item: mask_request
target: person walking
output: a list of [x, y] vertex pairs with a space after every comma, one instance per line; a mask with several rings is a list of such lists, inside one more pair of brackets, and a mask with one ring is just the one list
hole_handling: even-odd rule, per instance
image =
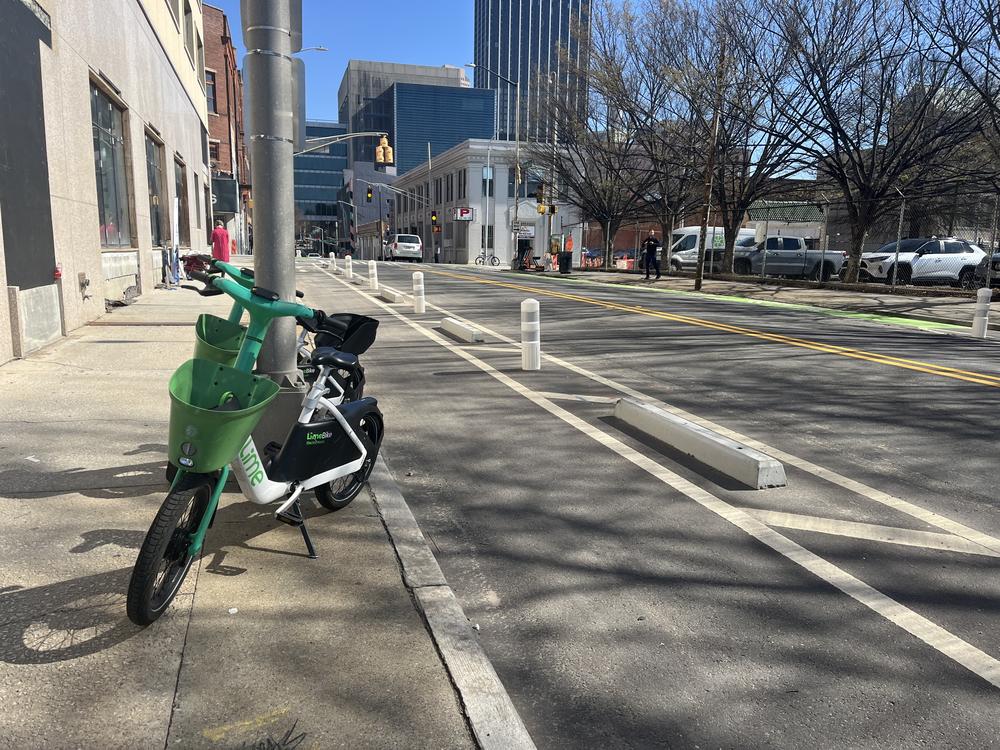
[[660, 264], [658, 258], [658, 253], [662, 243], [656, 238], [654, 230], [650, 230], [648, 236], [642, 245], [645, 255], [645, 280], [649, 280], [651, 268], [655, 269], [656, 274], [655, 279], [657, 280], [661, 278]]
[[221, 220], [217, 220], [211, 236], [212, 244], [212, 256], [217, 260], [225, 262], [229, 262], [230, 258], [230, 237]]

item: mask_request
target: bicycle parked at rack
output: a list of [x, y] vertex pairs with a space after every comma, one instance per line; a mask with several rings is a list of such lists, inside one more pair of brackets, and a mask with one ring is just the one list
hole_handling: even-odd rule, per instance
[[[249, 313], [249, 324], [241, 334], [239, 350], [232, 365], [201, 356], [187, 361], [170, 378], [169, 462], [178, 468], [167, 496], [156, 515], [139, 551], [128, 588], [127, 615], [136, 625], [147, 626], [160, 617], [173, 600], [194, 560], [200, 553], [231, 470], [246, 498], [260, 506], [281, 501], [274, 514], [277, 520], [300, 528], [310, 558], [317, 557], [298, 501], [303, 491], [313, 490], [319, 503], [332, 511], [345, 507], [357, 496], [372, 471], [382, 440], [385, 425], [376, 400], [368, 396], [345, 402], [331, 385], [330, 372], [354, 368], [358, 356], [323, 346], [312, 351], [309, 364], [317, 368], [316, 378], [303, 398], [301, 411], [282, 444], [269, 444], [261, 456], [251, 433], [280, 389], [274, 381], [251, 373], [272, 320], [281, 317], [297, 318], [321, 329], [326, 316], [322, 311], [279, 299], [278, 293], [245, 283], [253, 277], [232, 266], [221, 268], [230, 278], [195, 272], [192, 277], [203, 284], [202, 295], [228, 294], [235, 302], [229, 321], [213, 319], [238, 326], [244, 309]], [[226, 330], [209, 329], [202, 316], [196, 354], [219, 354]]]
[[484, 265], [488, 264], [495, 267], [500, 265], [501, 261], [495, 254], [486, 255], [485, 251], [475, 258], [475, 263], [478, 265]]

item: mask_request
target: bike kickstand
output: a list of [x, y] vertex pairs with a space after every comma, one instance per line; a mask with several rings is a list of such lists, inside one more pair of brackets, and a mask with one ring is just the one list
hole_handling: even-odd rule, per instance
[[276, 518], [280, 521], [289, 525], [296, 526], [300, 529], [308, 552], [309, 559], [317, 559], [318, 555], [312, 542], [306, 526], [305, 519], [298, 500], [296, 500], [292, 506], [283, 512], [276, 514]]

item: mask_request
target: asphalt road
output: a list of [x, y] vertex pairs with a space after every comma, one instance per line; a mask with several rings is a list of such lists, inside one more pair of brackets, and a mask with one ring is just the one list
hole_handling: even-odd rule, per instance
[[[1000, 405], [1000, 343], [781, 308], [459, 267], [379, 265], [382, 283], [408, 290], [412, 271], [423, 270], [431, 308], [419, 317], [407, 306], [382, 303], [310, 263], [300, 263], [300, 285], [323, 309], [365, 312], [383, 320], [376, 346], [365, 356], [370, 394], [378, 396], [387, 419], [386, 455], [437, 557], [539, 747], [991, 747], [997, 740], [1000, 524], [995, 492], [995, 416]], [[612, 400], [623, 395], [652, 399], [745, 437], [786, 464], [788, 487], [762, 491], [748, 490], [615, 423]], [[543, 370], [526, 374], [510, 341], [519, 337], [519, 303], [530, 296], [541, 303]], [[462, 345], [436, 329], [445, 314], [474, 321], [493, 332], [486, 344]]]

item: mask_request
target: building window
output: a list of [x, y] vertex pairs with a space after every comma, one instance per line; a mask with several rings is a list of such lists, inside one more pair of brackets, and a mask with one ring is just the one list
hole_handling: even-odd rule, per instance
[[210, 166], [216, 169], [220, 156], [220, 141], [209, 141], [209, 148]]
[[163, 247], [169, 245], [169, 214], [165, 192], [165, 178], [163, 173], [165, 167], [163, 146], [155, 140], [147, 133], [145, 139], [147, 176], [150, 208], [151, 238], [153, 247]]
[[102, 247], [132, 247], [132, 210], [127, 168], [124, 112], [102, 91], [92, 84], [91, 89], [93, 139], [101, 241]]
[[211, 190], [207, 183], [204, 189], [204, 193], [206, 220], [206, 240], [208, 244], [211, 244], [211, 235], [214, 228], [213, 225], [213, 214]]
[[195, 33], [196, 45], [196, 58], [195, 58], [199, 79], [204, 89], [205, 75], [205, 65], [204, 46], [200, 34]]
[[190, 4], [188, 0], [184, 0], [184, 10], [183, 29], [185, 49], [192, 64], [195, 65], [195, 35], [193, 15]]
[[481, 226], [481, 245], [487, 249], [494, 249], [494, 226]]
[[196, 204], [195, 211], [197, 228], [202, 228], [201, 197], [200, 177], [196, 174], [194, 178], [194, 188]]
[[458, 199], [463, 201], [466, 197], [467, 187], [467, 170], [463, 169], [458, 172], [458, 180], [457, 178], [458, 186]]
[[451, 203], [454, 199], [454, 175], [450, 173], [445, 176], [445, 186], [446, 202]]
[[482, 172], [482, 197], [494, 197], [494, 167], [490, 166], [484, 166]]
[[190, 227], [189, 206], [187, 177], [185, 164], [180, 159], [175, 159], [175, 194], [177, 202], [177, 211], [179, 232], [178, 245], [190, 248]]
[[166, 2], [173, 18], [174, 22], [179, 26], [180, 20], [180, 8], [181, 0], [166, 0]]
[[206, 91], [208, 110], [211, 113], [218, 113], [216, 93], [216, 73], [213, 71], [206, 71], [205, 77], [206, 87]]
[[434, 182], [434, 204], [439, 205], [442, 201], [442, 178], [436, 178]]

